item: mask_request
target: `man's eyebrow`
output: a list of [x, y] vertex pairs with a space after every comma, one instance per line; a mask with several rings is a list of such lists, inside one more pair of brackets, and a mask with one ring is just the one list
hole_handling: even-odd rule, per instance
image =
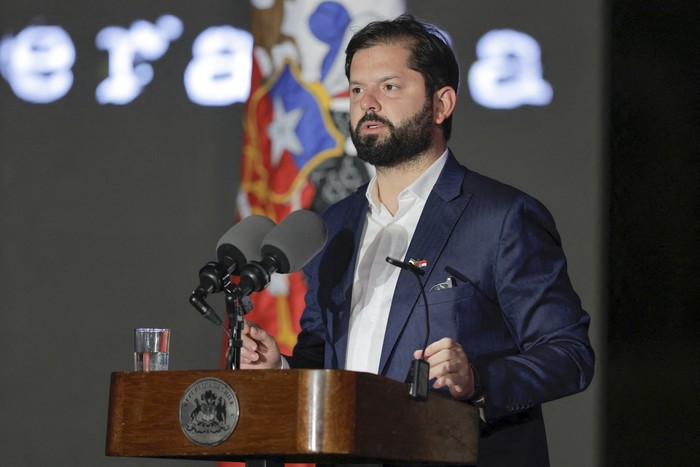
[[[377, 81], [381, 83], [384, 82], [395, 79], [399, 79], [402, 78], [398, 75], [389, 75], [382, 77], [378, 80]], [[349, 80], [349, 84], [352, 85], [363, 84], [363, 82], [362, 81], [354, 80]]]

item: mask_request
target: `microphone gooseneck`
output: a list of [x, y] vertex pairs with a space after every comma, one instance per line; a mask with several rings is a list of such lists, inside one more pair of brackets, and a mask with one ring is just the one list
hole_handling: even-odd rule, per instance
[[416, 400], [423, 401], [427, 400], [428, 396], [428, 387], [430, 366], [424, 358], [430, 334], [430, 323], [427, 297], [425, 291], [424, 285], [421, 278], [426, 272], [412, 264], [389, 257], [386, 257], [386, 261], [390, 264], [412, 273], [419, 283], [420, 292], [424, 300], [426, 329], [425, 337], [420, 359], [414, 359], [411, 363], [406, 380], [409, 387], [409, 395]]

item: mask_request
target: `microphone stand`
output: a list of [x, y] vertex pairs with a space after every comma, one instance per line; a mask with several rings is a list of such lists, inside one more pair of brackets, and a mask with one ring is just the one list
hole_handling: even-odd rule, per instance
[[226, 368], [234, 370], [240, 369], [240, 356], [242, 345], [242, 333], [244, 325], [244, 315], [251, 311], [253, 307], [248, 297], [241, 297], [240, 291], [226, 287], [226, 294], [225, 301], [229, 328], [227, 333], [229, 337], [228, 341], [227, 358]]

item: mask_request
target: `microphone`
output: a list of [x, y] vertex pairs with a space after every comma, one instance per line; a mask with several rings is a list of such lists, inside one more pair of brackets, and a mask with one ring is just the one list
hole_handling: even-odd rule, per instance
[[[390, 257], [386, 257], [386, 262], [392, 265], [408, 271], [413, 273], [419, 276], [423, 276], [426, 272], [424, 270], [417, 267], [410, 263], [401, 261]], [[422, 287], [422, 282], [421, 285]]]
[[219, 292], [230, 286], [230, 276], [236, 273], [253, 258], [259, 257], [262, 240], [276, 225], [270, 218], [258, 215], [253, 215], [243, 219], [226, 232], [219, 240], [216, 251], [218, 262], [209, 262], [199, 270], [200, 284], [190, 296], [190, 302], [203, 316], [217, 325], [221, 326], [222, 322], [215, 311], [204, 301], [208, 294]]
[[430, 366], [424, 359], [425, 349], [427, 348], [430, 331], [430, 324], [427, 297], [425, 293], [424, 285], [420, 278], [426, 272], [410, 263], [398, 260], [390, 257], [386, 257], [386, 261], [390, 264], [410, 272], [415, 276], [419, 283], [420, 291], [424, 301], [425, 310], [426, 330], [423, 348], [420, 359], [414, 359], [411, 363], [407, 376], [406, 381], [409, 387], [409, 395], [414, 399], [420, 401], [425, 401], [428, 397], [428, 387]]
[[270, 218], [258, 215], [252, 215], [241, 220], [222, 236], [218, 242], [216, 251], [218, 263], [209, 263], [200, 270], [200, 284], [206, 287], [208, 292], [219, 292], [227, 287], [230, 282], [230, 275], [235, 274], [251, 260], [259, 257], [262, 240], [276, 225]]
[[306, 210], [298, 210], [292, 212], [284, 219], [263, 238], [260, 250], [263, 258], [259, 261], [251, 261], [239, 271], [240, 281], [235, 290], [241, 298], [263, 289], [269, 284], [273, 273], [288, 273], [298, 271], [317, 255], [324, 246], [327, 239], [327, 228], [322, 218], [314, 212]]

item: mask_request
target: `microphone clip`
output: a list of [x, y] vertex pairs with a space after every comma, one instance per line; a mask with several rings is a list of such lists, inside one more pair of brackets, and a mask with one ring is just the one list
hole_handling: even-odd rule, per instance
[[208, 262], [200, 269], [199, 273], [200, 287], [206, 289], [208, 293], [217, 293], [223, 290], [226, 290], [230, 284], [231, 266], [223, 263], [212, 262]]

